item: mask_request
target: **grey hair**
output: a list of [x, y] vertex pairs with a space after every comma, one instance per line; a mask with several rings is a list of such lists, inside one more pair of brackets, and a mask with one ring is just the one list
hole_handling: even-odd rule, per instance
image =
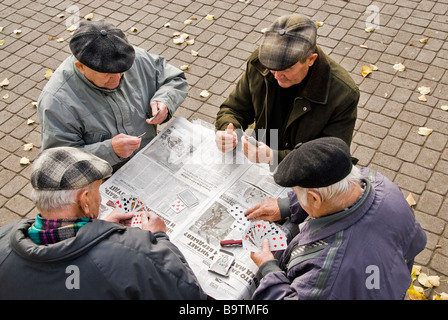
[[308, 190], [314, 191], [318, 193], [321, 197], [322, 201], [330, 200], [336, 203], [342, 200], [342, 196], [351, 190], [355, 186], [361, 186], [362, 175], [359, 168], [352, 166], [352, 169], [348, 176], [338, 182], [326, 187], [318, 188], [305, 188], [297, 187], [298, 195], [300, 202], [305, 205], [308, 205], [306, 197]]
[[41, 190], [37, 190], [33, 189], [30, 196], [36, 207], [40, 212], [44, 211], [45, 212], [54, 209], [62, 208], [76, 203], [76, 198], [78, 191], [83, 189], [67, 190], [59, 190], [55, 191]]

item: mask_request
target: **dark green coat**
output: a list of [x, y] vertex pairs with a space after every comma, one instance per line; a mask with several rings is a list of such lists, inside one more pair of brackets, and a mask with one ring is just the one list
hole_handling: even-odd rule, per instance
[[[293, 108], [289, 116], [282, 141], [277, 144], [285, 146], [285, 150], [278, 150], [278, 159], [279, 163], [293, 148], [296, 144], [327, 136], [335, 136], [344, 140], [350, 146], [357, 115], [357, 106], [359, 99], [359, 90], [347, 71], [329, 57], [318, 48], [317, 50], [318, 56], [313, 66], [306, 86], [303, 91], [301, 96], [296, 97]], [[251, 56], [248, 61], [246, 70], [235, 89], [221, 106], [217, 116], [215, 126], [217, 130], [225, 130], [229, 123], [233, 123], [236, 128], [246, 129], [251, 124], [255, 124], [255, 131], [268, 128], [269, 115], [275, 112], [275, 94], [278, 84], [272, 74], [258, 61], [258, 49]]]

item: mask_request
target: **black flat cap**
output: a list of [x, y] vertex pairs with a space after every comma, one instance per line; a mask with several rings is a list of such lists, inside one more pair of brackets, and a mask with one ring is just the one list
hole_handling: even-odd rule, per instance
[[334, 137], [323, 137], [299, 145], [284, 158], [279, 165], [274, 175], [275, 182], [281, 186], [288, 187], [298, 186], [304, 188], [317, 188], [326, 187], [338, 182], [350, 174], [352, 168], [352, 160], [349, 147], [342, 139]]
[[88, 67], [100, 73], [121, 73], [126, 71], [131, 68], [135, 58], [135, 52], [133, 46], [129, 44], [128, 40], [123, 32], [112, 24], [102, 20], [100, 21], [82, 21], [70, 40], [70, 48], [76, 59]]

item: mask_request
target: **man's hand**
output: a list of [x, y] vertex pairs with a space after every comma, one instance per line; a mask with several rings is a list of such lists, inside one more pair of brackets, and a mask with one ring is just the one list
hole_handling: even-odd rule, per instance
[[105, 218], [104, 217], [104, 221], [106, 221], [114, 223], [118, 223], [122, 224], [126, 226], [130, 226], [131, 224], [131, 220], [133, 216], [133, 212], [122, 212], [121, 210], [117, 209], [113, 209], [109, 215]]
[[259, 267], [265, 262], [276, 259], [274, 257], [274, 256], [270, 250], [269, 240], [268, 239], [264, 239], [262, 244], [262, 248], [261, 251], [257, 252], [251, 252], [251, 258], [255, 264]]
[[112, 138], [112, 142], [111, 140], [113, 150], [117, 156], [121, 157], [122, 158], [127, 158], [132, 155], [133, 152], [140, 147], [141, 139], [140, 137], [137, 137], [124, 134], [121, 133]]
[[163, 219], [158, 216], [158, 215], [151, 211], [145, 211], [146, 215], [142, 213], [142, 229], [145, 230], [150, 231], [154, 233], [158, 231], [161, 231], [166, 232], [167, 230], [166, 225]]
[[148, 124], [153, 124], [155, 125], [160, 124], [164, 121], [165, 121], [168, 115], [168, 109], [166, 105], [162, 102], [158, 101], [152, 101], [150, 104], [151, 109], [153, 117], [149, 119], [145, 119]]
[[271, 222], [280, 220], [281, 218], [280, 209], [278, 204], [278, 200], [273, 198], [268, 198], [261, 203], [247, 210], [245, 214], [249, 220], [253, 219], [271, 221]]
[[250, 142], [245, 135], [241, 139], [242, 145], [242, 149], [244, 154], [251, 162], [256, 163], [262, 163], [273, 164], [273, 159], [274, 153], [265, 143], [258, 142], [258, 146]]
[[215, 135], [215, 141], [218, 148], [221, 152], [228, 152], [234, 150], [238, 142], [238, 140], [236, 132], [234, 131], [234, 127], [232, 123], [230, 123], [225, 131], [217, 131]]

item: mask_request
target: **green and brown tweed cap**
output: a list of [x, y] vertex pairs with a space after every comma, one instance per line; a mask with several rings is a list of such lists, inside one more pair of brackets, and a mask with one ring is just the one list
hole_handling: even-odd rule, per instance
[[305, 16], [298, 14], [290, 14], [292, 15], [283, 16], [277, 19], [265, 32], [263, 38], [262, 43], [259, 49], [259, 61], [267, 68], [274, 71], [279, 71], [284, 70], [292, 66], [302, 59], [310, 49], [316, 47], [316, 40], [317, 28], [315, 22]]
[[37, 190], [50, 190], [54, 191], [63, 190], [74, 190], [83, 188], [95, 181], [110, 177], [112, 173], [112, 168], [108, 162], [100, 158], [81, 149], [70, 147], [58, 147], [45, 150], [40, 154], [34, 162], [31, 177], [31, 183], [33, 188]]

